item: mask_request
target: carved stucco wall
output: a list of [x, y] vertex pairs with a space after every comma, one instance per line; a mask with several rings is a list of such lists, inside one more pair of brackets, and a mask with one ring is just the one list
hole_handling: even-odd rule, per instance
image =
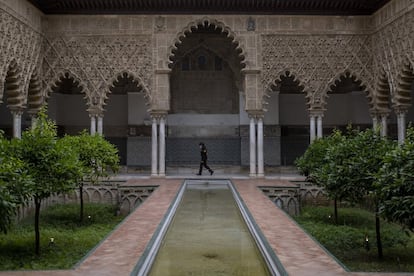
[[411, 104], [411, 97], [410, 93], [414, 72], [414, 3], [410, 3], [402, 12], [395, 8], [394, 11], [399, 16], [395, 18], [389, 18], [376, 29], [372, 37], [373, 45], [373, 52], [375, 55], [375, 66], [374, 70], [376, 78], [375, 83], [377, 88], [378, 96], [386, 99], [390, 99], [393, 107], [398, 111], [398, 109], [407, 109]]
[[[64, 74], [69, 73], [79, 84], [85, 93], [91, 111], [101, 112], [113, 81], [125, 71], [142, 85], [153, 110], [169, 110], [169, 65], [175, 49], [185, 40], [186, 35], [200, 24], [211, 24], [220, 28], [222, 33], [231, 38], [245, 74], [244, 92], [247, 110], [260, 110], [264, 107], [267, 88], [288, 71], [303, 85], [309, 109], [323, 110], [326, 103], [326, 95], [341, 75], [349, 74], [362, 82], [368, 95], [371, 112], [387, 109], [387, 92], [391, 94], [395, 106], [407, 104], [404, 83], [413, 67], [414, 5], [411, 0], [394, 0], [375, 14], [367, 17], [263, 16], [233, 15], [204, 16], [198, 15], [163, 15], [43, 16], [31, 6], [24, 12], [17, 12], [11, 7], [15, 2], [8, 0], [0, 0], [3, 5], [0, 9], [0, 66], [0, 88], [1, 92], [8, 72], [16, 72], [12, 80], [18, 82], [15, 94], [8, 94], [21, 106], [27, 103], [30, 84], [36, 87], [36, 76], [43, 78], [44, 93], [49, 92]], [[389, 84], [389, 90], [380, 88]], [[38, 22], [43, 18], [42, 27]], [[18, 0], [19, 4], [28, 2]]]
[[35, 8], [20, 0], [15, 2], [9, 1], [2, 1], [0, 8], [0, 103], [3, 99], [3, 92], [5, 91], [7, 95], [7, 104], [10, 109], [18, 111], [22, 110], [25, 105], [31, 108], [37, 108], [39, 105], [39, 99], [41, 91], [40, 86], [40, 57], [42, 40], [42, 36], [40, 32], [40, 22], [38, 13]]
[[[263, 35], [262, 40], [263, 69], [262, 73], [263, 79], [263, 85], [265, 89], [277, 81], [288, 72], [295, 77], [306, 93], [307, 103], [310, 109], [324, 109], [326, 104], [326, 94], [340, 77], [348, 73], [354, 76], [361, 81], [370, 97], [374, 90], [373, 86], [372, 63], [371, 39], [369, 35], [272, 35]], [[371, 98], [370, 105], [374, 104]]]
[[91, 112], [101, 112], [103, 108], [104, 103], [108, 96], [109, 90], [119, 76], [125, 72], [142, 86], [148, 98], [150, 98], [150, 93], [148, 88], [151, 84], [152, 69], [151, 60], [151, 37], [147, 35], [94, 35], [90, 36], [84, 35], [48, 35], [44, 46], [42, 71], [47, 92], [52, 92], [53, 87], [63, 75], [68, 74], [76, 80], [86, 95], [87, 103]]

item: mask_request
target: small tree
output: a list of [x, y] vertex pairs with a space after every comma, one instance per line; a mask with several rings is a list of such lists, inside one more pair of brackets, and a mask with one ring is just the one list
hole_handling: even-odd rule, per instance
[[395, 148], [384, 157], [384, 163], [377, 175], [376, 182], [377, 188], [379, 191], [379, 197], [382, 202], [380, 209], [381, 213], [389, 220], [399, 223], [405, 228], [413, 232], [414, 230], [414, 129], [411, 127], [407, 129], [407, 137], [404, 143]]
[[338, 201], [340, 201], [358, 194], [354, 191], [353, 187], [348, 185], [352, 173], [351, 171], [353, 168], [349, 161], [353, 154], [356, 154], [351, 150], [349, 150], [350, 144], [346, 136], [339, 131], [335, 131], [329, 138], [329, 142], [327, 145], [324, 157], [320, 165], [313, 173], [313, 177], [318, 186], [321, 186], [330, 198], [334, 200], [334, 219], [335, 223], [338, 223]]
[[324, 159], [326, 154], [327, 148], [328, 148], [333, 136], [332, 135], [325, 138], [317, 139], [311, 143], [303, 155], [295, 160], [295, 164], [299, 171], [299, 173], [307, 177], [307, 180], [313, 182], [312, 174], [324, 164]]
[[349, 159], [349, 163], [353, 164], [353, 168], [347, 172], [352, 172], [349, 176], [348, 186], [355, 190], [356, 194], [352, 198], [358, 202], [366, 198], [368, 194], [374, 199], [375, 207], [376, 235], [378, 254], [379, 259], [383, 257], [381, 237], [380, 224], [379, 208], [381, 201], [378, 195], [378, 191], [376, 184], [378, 170], [383, 166], [384, 160], [384, 156], [394, 148], [395, 143], [385, 138], [380, 136], [378, 132], [371, 129], [364, 130], [366, 131], [357, 132], [351, 137], [350, 137], [349, 150], [356, 153]]
[[39, 113], [36, 125], [31, 129], [23, 132], [22, 139], [15, 142], [15, 151], [20, 159], [24, 161], [25, 167], [33, 181], [29, 188], [34, 200], [35, 206], [35, 251], [38, 256], [40, 253], [40, 242], [39, 221], [40, 209], [42, 200], [49, 197], [53, 194], [66, 192], [74, 188], [76, 181], [80, 176], [80, 165], [76, 156], [65, 143], [59, 143], [55, 124], [46, 117], [45, 108]]
[[117, 172], [119, 168], [119, 158], [117, 149], [100, 135], [91, 135], [84, 131], [78, 136], [65, 136], [62, 141], [69, 146], [75, 151], [82, 166], [82, 177], [78, 181], [80, 201], [80, 221], [83, 221], [84, 206], [83, 201], [83, 185], [84, 181], [93, 183], [97, 183], [100, 178], [108, 176], [110, 172]]
[[31, 184], [31, 180], [25, 169], [24, 163], [13, 155], [14, 151], [11, 151], [11, 142], [4, 138], [3, 133], [0, 133], [0, 231], [6, 233], [11, 224], [12, 220], [16, 213], [19, 206], [23, 205], [26, 200], [30, 197], [28, 186]]

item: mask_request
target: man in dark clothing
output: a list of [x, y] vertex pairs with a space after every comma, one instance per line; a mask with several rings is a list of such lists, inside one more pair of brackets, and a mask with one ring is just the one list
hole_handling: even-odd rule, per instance
[[211, 176], [214, 172], [214, 171], [210, 169], [210, 168], [207, 164], [207, 149], [204, 143], [199, 143], [201, 158], [200, 166], [199, 169], [199, 173], [196, 175], [202, 175], [202, 170], [204, 166], [210, 173]]

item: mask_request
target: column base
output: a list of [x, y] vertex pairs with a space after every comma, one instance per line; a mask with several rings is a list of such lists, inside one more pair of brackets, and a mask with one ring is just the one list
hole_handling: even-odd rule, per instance
[[151, 174], [151, 176], [149, 177], [154, 178], [164, 178], [167, 176], [164, 174]]

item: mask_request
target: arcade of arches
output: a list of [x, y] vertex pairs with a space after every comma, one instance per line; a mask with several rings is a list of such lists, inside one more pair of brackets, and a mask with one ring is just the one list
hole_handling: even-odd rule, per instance
[[100, 133], [119, 148], [122, 164], [151, 168], [151, 176], [165, 176], [167, 166], [183, 166], [199, 163], [198, 144], [201, 140], [208, 145], [210, 163], [249, 167], [251, 177], [263, 177], [267, 166], [289, 165], [305, 151], [310, 142], [331, 132], [333, 128], [342, 128], [351, 123], [362, 128], [379, 127], [382, 134], [404, 142], [406, 125], [414, 120], [412, 97], [414, 90], [414, 2], [407, 0], [391, 0], [371, 13], [356, 16], [352, 14], [340, 15], [305, 14], [235, 13], [213, 15], [177, 13], [98, 14], [47, 14], [27, 0], [0, 0], [0, 127], [9, 137], [19, 137], [22, 130], [30, 126], [38, 110], [47, 103], [49, 116], [57, 122], [59, 134], [75, 134], [86, 127], [92, 133]]

